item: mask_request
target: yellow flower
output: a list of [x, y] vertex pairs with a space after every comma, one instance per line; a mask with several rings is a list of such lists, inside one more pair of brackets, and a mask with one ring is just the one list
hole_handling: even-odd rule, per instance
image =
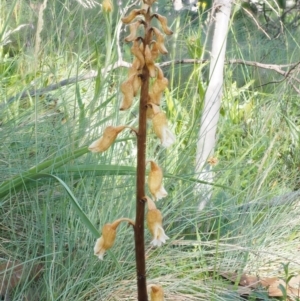
[[152, 284], [147, 287], [150, 288], [150, 301], [163, 301], [164, 299], [164, 293], [162, 287], [160, 285], [156, 285]]
[[156, 162], [150, 160], [150, 166], [151, 164], [150, 171], [148, 177], [148, 185], [150, 193], [154, 196], [156, 200], [158, 200], [167, 196], [168, 194], [164, 187], [163, 188], [162, 182], [163, 178], [163, 174], [162, 170], [159, 165], [155, 163]]
[[125, 128], [128, 126], [118, 126], [116, 127], [112, 126], [108, 126], [104, 131], [102, 137], [91, 144], [88, 149], [92, 152], [103, 152], [107, 150], [112, 144], [115, 140], [120, 132]]
[[167, 119], [165, 113], [160, 110], [159, 106], [153, 103], [148, 103], [147, 107], [148, 107], [147, 111], [151, 111], [147, 113], [147, 117], [152, 119], [152, 121], [153, 129], [158, 138], [161, 140], [161, 144], [166, 148], [170, 146], [175, 142], [176, 138], [174, 134], [172, 132], [168, 127], [167, 123]]
[[134, 222], [132, 220], [125, 218], [120, 218], [112, 223], [112, 224], [108, 223], [103, 226], [102, 231], [102, 235], [99, 239], [98, 238], [94, 247], [94, 255], [98, 256], [99, 259], [102, 260], [105, 252], [112, 247], [115, 241], [116, 235], [116, 230], [119, 225], [122, 221], [126, 221], [134, 226]]
[[113, 9], [113, 4], [111, 0], [103, 0], [102, 7], [103, 11], [106, 12], [111, 12]]
[[153, 239], [150, 243], [154, 246], [160, 247], [168, 239], [170, 238], [166, 235], [162, 226], [162, 215], [160, 211], [161, 210], [156, 209], [155, 202], [154, 204], [153, 200], [148, 197], [147, 198], [148, 209], [147, 216], [147, 225], [149, 230], [152, 235]]
[[207, 161], [211, 166], [214, 166], [218, 164], [218, 158], [214, 157], [210, 157]]

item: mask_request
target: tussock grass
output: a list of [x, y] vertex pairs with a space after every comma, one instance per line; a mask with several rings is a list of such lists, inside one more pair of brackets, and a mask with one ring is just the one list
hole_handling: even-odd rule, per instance
[[[5, 102], [16, 93], [34, 87], [40, 88], [63, 79], [83, 74], [91, 68], [98, 70], [117, 59], [114, 47], [109, 63], [104, 56], [106, 47], [104, 19], [98, 8], [89, 9], [66, 0], [65, 9], [57, 12], [58, 21], [50, 26], [57, 28], [43, 36], [44, 45], [38, 66], [32, 69], [33, 48], [25, 49], [11, 58], [1, 52], [1, 101], [1, 142], [0, 175], [3, 195], [0, 200], [0, 261], [18, 260], [28, 265], [40, 262], [44, 265], [43, 275], [37, 282], [23, 281], [12, 293], [13, 300], [23, 300], [26, 296], [34, 300], [136, 300], [135, 268], [132, 229], [123, 225], [119, 228], [116, 244], [100, 263], [93, 255], [94, 235], [81, 220], [66, 188], [70, 189], [91, 224], [98, 230], [105, 223], [123, 216], [134, 218], [135, 202], [135, 179], [132, 174], [135, 164], [135, 141], [133, 135], [125, 131], [105, 154], [93, 156], [86, 151], [86, 146], [101, 135], [102, 130], [107, 124], [127, 123], [135, 127], [137, 110], [134, 106], [129, 115], [117, 111], [121, 97], [118, 88], [127, 71], [118, 69], [102, 77], [63, 87], [46, 95], [17, 99], [9, 106]], [[299, 271], [298, 249], [299, 231], [299, 156], [298, 97], [286, 82], [264, 88], [255, 88], [260, 79], [249, 85], [245, 84], [252, 76], [253, 70], [247, 67], [238, 70], [233, 66], [227, 66], [222, 113], [218, 133], [218, 144], [215, 155], [219, 162], [215, 167], [215, 183], [212, 202], [201, 213], [196, 210], [202, 195], [195, 194], [194, 167], [197, 134], [202, 102], [206, 85], [205, 66], [176, 66], [165, 69], [170, 79], [170, 89], [166, 92], [163, 106], [177, 137], [177, 144], [169, 150], [162, 150], [156, 142], [149, 145], [148, 156], [159, 161], [166, 175], [164, 182], [170, 196], [157, 204], [163, 213], [166, 233], [171, 239], [160, 249], [149, 248], [150, 235], [146, 232], [148, 283], [162, 283], [167, 300], [240, 300], [235, 286], [230, 285], [219, 277], [220, 271], [246, 271], [252, 274], [282, 276], [282, 263], [290, 262], [291, 273]], [[191, 32], [188, 26], [191, 16], [182, 14], [174, 18], [174, 27], [178, 27], [178, 34], [167, 42], [174, 46], [171, 58], [192, 56], [206, 50], [186, 48], [188, 38], [203, 35], [196, 25]], [[235, 34], [228, 56], [251, 57], [255, 47], [247, 40], [241, 45], [236, 42], [241, 38], [234, 24], [231, 32]], [[48, 177], [38, 178], [37, 172], [52, 174], [63, 180], [64, 185]], [[2, 32], [12, 26], [9, 19], [1, 24]], [[282, 63], [281, 59], [290, 49], [281, 47], [282, 57], [272, 63]], [[116, 34], [113, 20], [111, 43], [115, 43]], [[55, 11], [55, 3], [46, 8], [48, 14]], [[56, 39], [63, 30], [65, 34], [63, 40]], [[116, 21], [120, 14], [116, 10], [112, 19]], [[246, 45], [250, 49], [248, 54], [242, 49]], [[19, 186], [14, 185], [13, 179], [17, 179]], [[0, 1], [0, 6], [4, 8], [4, 1]], [[96, 18], [98, 23], [90, 26]], [[149, 138], [154, 134], [149, 129]], [[67, 35], [74, 31], [71, 39]]]

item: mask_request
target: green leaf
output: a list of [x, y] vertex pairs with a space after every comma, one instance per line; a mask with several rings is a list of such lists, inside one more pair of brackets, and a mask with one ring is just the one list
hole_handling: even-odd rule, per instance
[[58, 177], [54, 175], [48, 174], [39, 174], [38, 177], [40, 178], [45, 177], [52, 178], [59, 182], [65, 189], [70, 197], [71, 203], [79, 216], [83, 224], [88, 228], [95, 238], [99, 238], [100, 237], [100, 233], [99, 232], [94, 226], [84, 212], [80, 206], [76, 198], [68, 186], [63, 180]]

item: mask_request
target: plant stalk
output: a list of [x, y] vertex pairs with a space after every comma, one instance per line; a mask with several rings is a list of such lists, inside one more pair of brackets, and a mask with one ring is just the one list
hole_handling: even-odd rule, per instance
[[[139, 128], [137, 138], [137, 165], [136, 188], [136, 210], [135, 233], [135, 245], [136, 265], [137, 277], [138, 301], [147, 301], [148, 299], [147, 293], [146, 276], [145, 251], [144, 236], [145, 205], [145, 180], [146, 158], [146, 106], [148, 101], [149, 85], [149, 72], [146, 64], [143, 68], [141, 78], [142, 81], [139, 110]], [[149, 9], [145, 17], [145, 28], [144, 47], [150, 44], [151, 38], [150, 11]]]

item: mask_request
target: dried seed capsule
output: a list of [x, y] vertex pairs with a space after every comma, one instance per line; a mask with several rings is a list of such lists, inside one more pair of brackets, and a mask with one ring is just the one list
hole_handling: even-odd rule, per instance
[[157, 14], [152, 15], [157, 18], [161, 24], [163, 30], [166, 35], [172, 35], [173, 33], [173, 32], [167, 25], [167, 18], [164, 16]]
[[152, 27], [152, 29], [156, 37], [157, 47], [162, 54], [167, 54], [168, 52], [164, 44], [164, 37], [162, 33], [161, 34], [160, 30], [155, 27]]
[[128, 16], [126, 16], [121, 19], [124, 24], [128, 24], [134, 20], [138, 15], [144, 15], [146, 14], [146, 10], [142, 9], [135, 9], [131, 11]]

